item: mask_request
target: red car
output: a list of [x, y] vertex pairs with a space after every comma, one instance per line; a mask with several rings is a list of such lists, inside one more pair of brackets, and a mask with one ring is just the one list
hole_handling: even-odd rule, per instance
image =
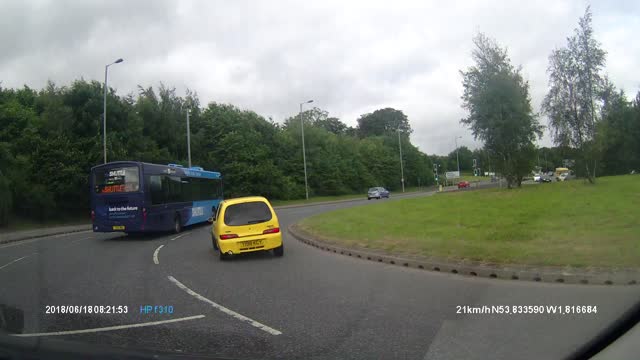
[[470, 186], [470, 182], [466, 181], [463, 181], [459, 182], [457, 186], [458, 186], [458, 189], [465, 188], [469, 188]]

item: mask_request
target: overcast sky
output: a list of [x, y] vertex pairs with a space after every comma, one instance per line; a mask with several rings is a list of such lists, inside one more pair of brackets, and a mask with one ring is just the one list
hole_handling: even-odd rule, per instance
[[[465, 113], [461, 107], [462, 86], [459, 71], [471, 65], [472, 36], [481, 30], [507, 48], [514, 64], [523, 66], [525, 76], [530, 82], [534, 108], [538, 112], [547, 86], [546, 68], [551, 50], [565, 44], [589, 2], [583, 0], [567, 1], [435, 1], [392, 2], [358, 1], [136, 1], [130, 0], [90, 1], [3, 0], [0, 15], [0, 79], [3, 87], [43, 87], [49, 78], [61, 86], [81, 77], [104, 81], [104, 65], [120, 57], [126, 61], [110, 68], [109, 85], [122, 95], [135, 92], [137, 85], [156, 86], [161, 82], [176, 89], [182, 95], [187, 87], [197, 92], [203, 105], [211, 101], [230, 103], [280, 121], [298, 111], [299, 102], [313, 98], [316, 105], [350, 125], [355, 125], [359, 115], [385, 107], [393, 107], [405, 111], [414, 130], [412, 140], [423, 152], [444, 154], [454, 149], [454, 136], [463, 136], [459, 143], [473, 148], [478, 146], [470, 132], [458, 123]], [[640, 1], [593, 1], [592, 6], [596, 37], [608, 53], [606, 71], [617, 87], [632, 95], [640, 90]], [[551, 142], [545, 137], [540, 143], [547, 146]]]

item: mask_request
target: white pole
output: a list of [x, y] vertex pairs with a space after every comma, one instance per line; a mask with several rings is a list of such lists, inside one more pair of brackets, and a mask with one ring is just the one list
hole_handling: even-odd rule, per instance
[[305, 186], [306, 200], [310, 199], [309, 198], [308, 183], [307, 177], [306, 156], [305, 142], [304, 131], [304, 123], [302, 117], [302, 105], [306, 103], [310, 103], [314, 101], [312, 100], [311, 100], [301, 103], [300, 104], [300, 110], [299, 114], [301, 123], [301, 129], [303, 158], [304, 170]]
[[191, 159], [190, 140], [190, 121], [189, 117], [190, 113], [188, 108], [187, 111], [186, 117], [187, 135], [188, 155], [188, 163], [189, 169], [192, 165]]
[[105, 65], [105, 76], [104, 87], [103, 110], [103, 155], [104, 163], [108, 162], [107, 161], [106, 138], [106, 126], [107, 104], [108, 80], [108, 68], [110, 65], [117, 64], [123, 62], [122, 57], [112, 63]]
[[104, 88], [103, 111], [103, 159], [105, 164], [107, 163], [106, 140], [106, 119], [107, 109], [106, 105], [107, 97], [107, 92], [108, 84], [107, 86], [108, 74], [108, 68], [110, 64], [105, 66], [105, 73]]
[[405, 190], [404, 182], [403, 165], [402, 151], [401, 144], [400, 129], [398, 127], [398, 131], [399, 149], [400, 159], [401, 175], [402, 191], [404, 194]]
[[456, 151], [457, 165], [458, 176], [460, 176], [459, 158], [458, 154], [458, 150], [457, 139], [460, 137], [456, 137], [455, 140]]

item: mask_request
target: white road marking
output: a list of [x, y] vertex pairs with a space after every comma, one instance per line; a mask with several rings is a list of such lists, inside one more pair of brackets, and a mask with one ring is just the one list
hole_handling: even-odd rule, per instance
[[159, 263], [158, 256], [159, 250], [165, 245], [160, 245], [155, 251], [153, 255], [153, 260], [156, 265], [160, 264]]
[[184, 236], [190, 234], [189, 231], [188, 233], [184, 233], [175, 237], [170, 239], [170, 241], [172, 241]]
[[78, 330], [43, 333], [17, 334], [9, 334], [17, 337], [29, 337], [52, 336], [68, 335], [99, 332], [110, 331], [125, 329], [158, 325], [204, 318], [204, 315], [198, 315], [194, 316], [180, 318], [160, 321], [158, 321], [126, 325], [113, 326], [107, 327]]
[[35, 254], [36, 253], [32, 253], [32, 254], [27, 255], [14, 260], [2, 266], [0, 266], [0, 270], [14, 263], [22, 260], [31, 256]]
[[23, 245], [31, 243], [49, 238], [58, 238], [67, 235], [71, 235], [80, 234], [88, 232], [92, 232], [92, 230], [88, 230], [84, 231], [76, 232], [60, 234], [52, 236], [47, 236], [35, 238], [34, 239], [22, 240], [13, 241], [8, 244], [1, 246], [0, 245], [0, 249], [8, 248], [10, 247]]
[[35, 239], [20, 241], [20, 240], [12, 242], [6, 245], [0, 246], [0, 250], [1, 249], [7, 248], [15, 246], [23, 245], [41, 240], [43, 240], [41, 238], [37, 238]]
[[72, 244], [83, 240], [87, 240], [92, 238], [92, 236], [88, 236], [90, 237], [86, 237], [79, 239], [74, 240], [69, 242], [69, 244]]
[[88, 232], [92, 232], [94, 230], [84, 230], [86, 231], [71, 232], [63, 233], [56, 235], [52, 236], [55, 238], [63, 237], [66, 236], [71, 235], [80, 234]]
[[264, 331], [272, 335], [279, 335], [283, 333], [280, 331], [258, 322], [245, 316], [216, 303], [193, 291], [177, 280], [173, 276], [168, 276], [168, 279], [190, 295], [191, 295], [199, 300], [207, 303], [226, 314], [227, 314], [241, 321], [247, 322], [251, 325]]

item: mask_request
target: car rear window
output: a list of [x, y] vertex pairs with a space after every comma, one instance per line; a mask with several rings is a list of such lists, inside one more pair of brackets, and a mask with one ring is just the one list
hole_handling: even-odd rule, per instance
[[239, 226], [260, 223], [268, 221], [272, 219], [272, 213], [266, 203], [259, 201], [249, 202], [231, 205], [226, 208], [224, 218], [224, 224], [232, 226]]
[[375, 188], [370, 188], [369, 191], [377, 191], [378, 189], [374, 187]]

